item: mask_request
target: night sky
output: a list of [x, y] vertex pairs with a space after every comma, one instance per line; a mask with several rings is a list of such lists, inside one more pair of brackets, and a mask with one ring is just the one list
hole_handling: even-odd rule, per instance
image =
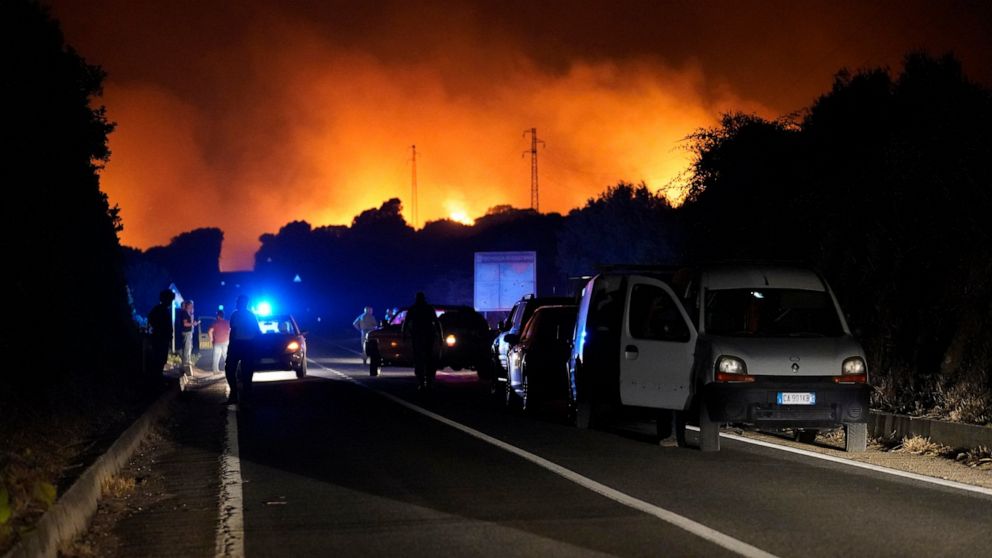
[[297, 219], [316, 225], [348, 224], [358, 212], [398, 196], [410, 207], [410, 145], [416, 143], [421, 222], [445, 217], [472, 218], [499, 204], [528, 207], [531, 169], [523, 130], [535, 127], [547, 146], [540, 150], [541, 210], [566, 212], [620, 180], [645, 181], [655, 190], [670, 184], [688, 165], [683, 137], [700, 127], [713, 125], [724, 111], [745, 111], [772, 118], [804, 108], [829, 88], [837, 69], [887, 66], [898, 71], [903, 54], [914, 49], [956, 54], [972, 80], [992, 84], [992, 2], [653, 2], [345, 2], [250, 0], [236, 2], [99, 0], [58, 0], [49, 2], [71, 45], [108, 72], [103, 101], [118, 127], [111, 137], [112, 157], [102, 176], [103, 188], [122, 211], [124, 244], [143, 248], [167, 243], [173, 235], [199, 227], [218, 226], [227, 234], [221, 266], [226, 270], [250, 268], [258, 236]]

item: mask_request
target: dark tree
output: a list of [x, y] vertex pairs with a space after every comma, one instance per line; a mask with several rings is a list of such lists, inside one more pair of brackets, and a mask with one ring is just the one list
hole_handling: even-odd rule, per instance
[[559, 235], [557, 261], [561, 272], [573, 277], [595, 273], [598, 266], [610, 264], [674, 264], [680, 260], [678, 227], [675, 213], [665, 198], [650, 191], [643, 182], [637, 186], [622, 182], [609, 188], [597, 198], [589, 199], [584, 207], [570, 211]]
[[94, 104], [101, 93], [104, 71], [90, 64], [65, 43], [57, 22], [36, 1], [11, 0], [0, 3], [0, 58], [5, 74], [0, 100], [6, 111], [0, 134], [4, 147], [0, 155], [0, 182], [5, 198], [1, 238], [5, 272], [1, 275], [11, 330], [0, 336], [0, 351], [8, 355], [47, 338], [45, 355], [30, 363], [31, 372], [12, 374], [6, 383], [39, 384], [58, 391], [60, 381], [108, 380], [135, 364], [136, 330], [131, 319], [117, 234], [121, 228], [117, 208], [111, 208], [99, 185], [99, 171], [108, 159], [107, 136], [113, 128], [102, 106]]

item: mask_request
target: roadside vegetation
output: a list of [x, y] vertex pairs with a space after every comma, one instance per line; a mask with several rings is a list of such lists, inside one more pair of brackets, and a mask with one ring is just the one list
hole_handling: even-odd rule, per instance
[[0, 1], [0, 58], [6, 75], [0, 98], [5, 109], [0, 174], [5, 197], [0, 239], [6, 264], [0, 278], [0, 287], [5, 296], [4, 332], [0, 337], [0, 352], [8, 358], [0, 384], [0, 554], [10, 547], [56, 499], [65, 482], [79, 473], [81, 464], [105, 436], [125, 426], [161, 388], [161, 378], [157, 383], [141, 376], [139, 332], [131, 316], [118, 233], [122, 228], [118, 213], [99, 189], [99, 170], [108, 159], [107, 136], [114, 127], [98, 104], [104, 73], [65, 44], [58, 25], [35, 0]]

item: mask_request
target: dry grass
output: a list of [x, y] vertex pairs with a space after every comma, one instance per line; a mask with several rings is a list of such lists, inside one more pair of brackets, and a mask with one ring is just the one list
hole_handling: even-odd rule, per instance
[[901, 443], [891, 451], [899, 451], [916, 455], [935, 456], [946, 456], [953, 455], [953, 449], [943, 445], [934, 442], [928, 437], [914, 435], [903, 438]]
[[123, 477], [115, 475], [104, 480], [101, 484], [102, 496], [109, 496], [115, 498], [122, 498], [132, 493], [136, 486], [136, 480], [131, 477]]
[[946, 416], [950, 421], [982, 425], [992, 423], [992, 396], [984, 381], [972, 380], [966, 380], [947, 386], [938, 386], [937, 390], [938, 410], [942, 416]]

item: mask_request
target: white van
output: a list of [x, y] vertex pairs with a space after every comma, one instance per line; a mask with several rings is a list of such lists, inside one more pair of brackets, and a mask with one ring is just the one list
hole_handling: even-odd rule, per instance
[[864, 349], [852, 336], [835, 297], [824, 279], [812, 270], [777, 265], [729, 264], [676, 272], [616, 271], [594, 276], [582, 289], [569, 367], [569, 412], [576, 425], [588, 428], [602, 409], [618, 406], [652, 410], [657, 416], [659, 437], [674, 435], [681, 446], [685, 443], [685, 423], [699, 424], [701, 450], [718, 450], [720, 424], [743, 423], [765, 428], [794, 429], [801, 441], [812, 441], [818, 429], [843, 425], [847, 433], [847, 451], [864, 451], [870, 394]]

